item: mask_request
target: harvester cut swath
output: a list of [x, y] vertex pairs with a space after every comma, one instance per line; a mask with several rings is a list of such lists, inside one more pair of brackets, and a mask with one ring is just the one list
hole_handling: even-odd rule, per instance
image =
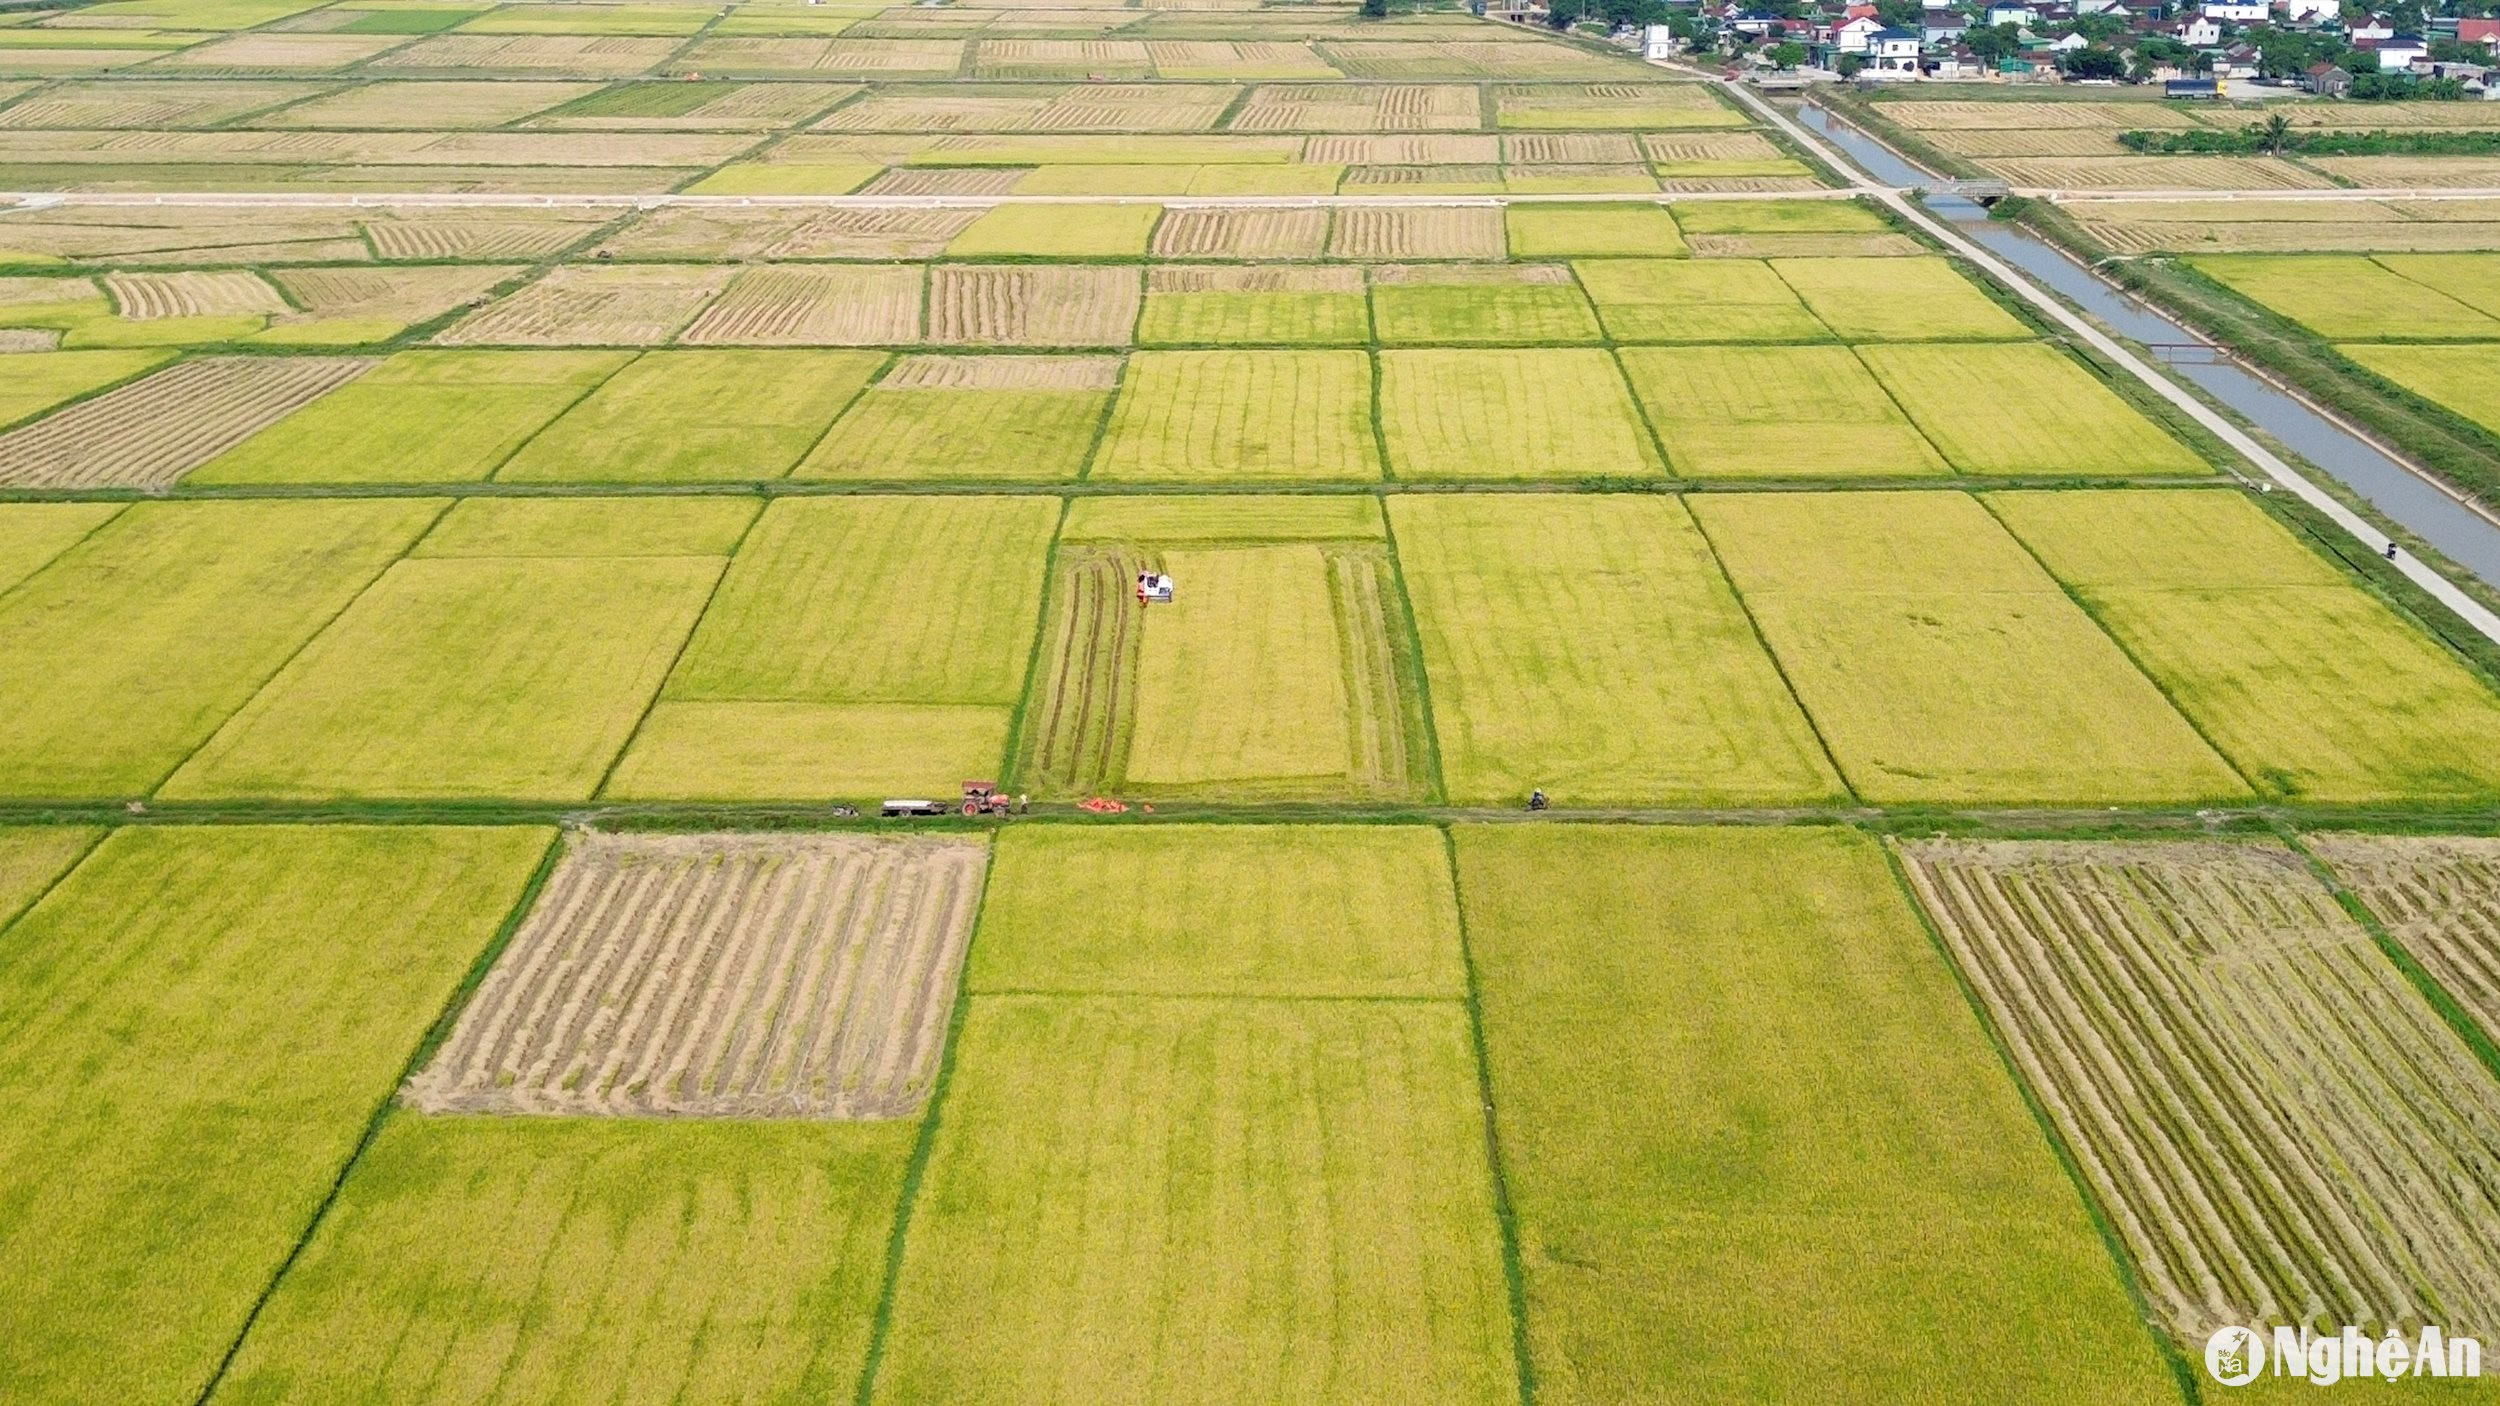
[[2190, 1352], [2224, 1325], [2355, 1326], [2490, 1335], [2500, 1322], [2500, 1086], [2296, 855], [2276, 843], [1930, 842], [1904, 846], [1909, 877], [2140, 1268], [2146, 1297]]
[[930, 1091], [983, 881], [987, 845], [980, 839], [941, 837], [590, 834], [577, 839], [433, 1060], [406, 1087], [404, 1101], [429, 1112], [636, 1116], [879, 1119], [915, 1116]]
[[[1151, 609], [1135, 596], [1139, 572], [1165, 573], [1171, 564], [1162, 550], [1133, 542], [1062, 546], [1042, 658], [1017, 749], [1017, 786], [1050, 797], [1130, 792], [1234, 798], [1311, 794], [1311, 778], [1151, 785], [1128, 774], [1140, 703], [1140, 668]], [[1328, 793], [1369, 797], [1413, 797], [1428, 789], [1429, 766], [1421, 704], [1420, 672], [1396, 613], [1401, 610], [1387, 552], [1375, 543], [1346, 541], [1325, 544], [1328, 589], [1348, 711], [1349, 750], [1342, 773], [1327, 784]], [[1175, 583], [1184, 595], [1193, 588], [1189, 579]]]
[[1024, 786], [1048, 794], [1079, 794], [1111, 787], [1123, 774], [1131, 732], [1143, 614], [1133, 592], [1138, 572], [1164, 570], [1162, 557], [1131, 546], [1064, 547], [1058, 556], [1059, 580], [1044, 649], [1039, 693], [1027, 711], [1015, 774]]

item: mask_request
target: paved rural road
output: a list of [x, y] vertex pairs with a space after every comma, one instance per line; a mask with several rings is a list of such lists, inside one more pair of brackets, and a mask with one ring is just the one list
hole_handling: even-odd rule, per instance
[[[1902, 188], [1879, 184], [1827, 143], [1738, 82], [1720, 80], [1736, 100], [1851, 181], [1853, 190], [1879, 201], [2020, 296], [2115, 365], [2128, 372], [2231, 447], [2271, 479], [2322, 513], [2375, 553], [2386, 554], [2392, 540], [2218, 413], [2002, 260], [1912, 202]], [[2500, 643], [2500, 617], [2410, 553], [2399, 553], [2392, 564], [2487, 638]]]

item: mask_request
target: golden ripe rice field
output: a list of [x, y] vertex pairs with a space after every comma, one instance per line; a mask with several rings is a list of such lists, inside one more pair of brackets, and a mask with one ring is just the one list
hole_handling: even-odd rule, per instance
[[[2500, 1337], [2499, 651], [2134, 378], [1692, 67], [1462, 11], [1230, 0], [890, 5], [871, 0], [104, 0], [0, 11], [0, 1292], [0, 1402], [47, 1406], [700, 1402], [1861, 1406], [2215, 1401], [2204, 1335], [2225, 1325]], [[2341, 234], [2283, 195], [2074, 199], [2066, 210], [2238, 318], [2477, 444], [2500, 314], [2492, 203], [2337, 191]], [[1947, 166], [2080, 187], [2325, 187], [2432, 168], [2129, 152], [2118, 133], [2231, 128], [2241, 113], [2045, 84], [1828, 93]], [[2470, 103], [2381, 103], [2388, 128], [2471, 145]], [[2356, 1394], [2488, 1401], [2488, 1382]], [[2359, 109], [2292, 103], [2307, 134]]]

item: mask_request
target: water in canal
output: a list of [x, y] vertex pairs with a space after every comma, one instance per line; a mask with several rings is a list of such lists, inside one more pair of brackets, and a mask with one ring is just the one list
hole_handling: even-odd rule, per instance
[[[2343, 482], [2380, 511], [2489, 584], [2500, 587], [2500, 526], [2368, 443], [2236, 365], [2216, 358], [2165, 359], [2171, 371], [2201, 388], [2322, 471]], [[2204, 341], [2185, 327], [2103, 281], [2059, 249], [2019, 226], [1989, 220], [1983, 207], [1958, 197], [1929, 197], [1929, 209], [2043, 285], [2050, 287], [2122, 336], [2156, 348]], [[1799, 119], [1884, 185], [1911, 186], [1935, 179], [1862, 132], [1808, 104]]]

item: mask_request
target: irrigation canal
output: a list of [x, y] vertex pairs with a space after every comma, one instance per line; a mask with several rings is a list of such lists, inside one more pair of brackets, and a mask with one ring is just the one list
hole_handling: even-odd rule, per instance
[[[2020, 226], [1990, 220], [1982, 206], [1957, 196], [1929, 196], [1926, 206], [2020, 271], [2052, 289], [2122, 336], [2157, 351], [2170, 371], [2202, 389], [2486, 583], [2500, 589], [2500, 523], [2381, 449], [2231, 360], [2224, 349], [2115, 287], [2056, 246]], [[1869, 135], [1809, 103], [1799, 120], [1883, 184], [1913, 188], [1938, 181]]]

